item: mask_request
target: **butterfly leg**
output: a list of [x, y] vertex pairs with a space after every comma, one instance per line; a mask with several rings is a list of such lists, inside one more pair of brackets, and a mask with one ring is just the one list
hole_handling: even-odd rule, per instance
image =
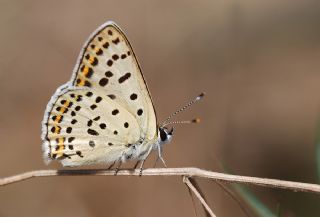
[[108, 170], [112, 169], [113, 165], [114, 166], [116, 162], [115, 160], [108, 168]]
[[150, 154], [152, 150], [153, 147], [151, 146], [148, 151], [146, 155], [145, 154], [146, 158], [145, 156], [141, 161], [140, 167], [140, 171], [139, 176], [142, 176], [143, 166], [146, 160]]
[[141, 161], [140, 169], [139, 176], [142, 176], [143, 167], [144, 163], [146, 160], [146, 158]]
[[122, 164], [122, 163], [121, 159], [119, 159], [117, 167], [116, 166], [114, 175], [118, 175], [117, 174], [119, 171]]
[[137, 168], [139, 164], [140, 162], [141, 164], [141, 160], [138, 160], [134, 166], [133, 169], [137, 169]]
[[164, 159], [163, 160], [162, 154], [163, 150], [160, 144], [157, 145], [158, 151], [158, 156], [154, 165], [154, 167], [155, 167], [159, 159], [161, 160], [165, 168], [166, 167], [167, 169], [167, 166]]

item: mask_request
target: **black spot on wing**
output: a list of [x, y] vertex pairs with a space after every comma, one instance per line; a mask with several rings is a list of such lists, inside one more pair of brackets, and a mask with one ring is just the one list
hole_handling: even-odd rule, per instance
[[84, 86], [91, 87], [91, 83], [90, 82], [86, 80], [84, 84]]
[[67, 105], [68, 108], [72, 107], [73, 103], [74, 102], [69, 102], [68, 107]]
[[106, 129], [106, 124], [104, 123], [102, 123], [99, 125], [101, 129]]
[[103, 48], [107, 49], [109, 47], [109, 43], [107, 42], [106, 41], [103, 45]]
[[77, 103], [78, 102], [82, 101], [82, 95], [78, 95], [76, 99]]
[[113, 40], [112, 41], [116, 46], [120, 41], [119, 37]]
[[97, 103], [101, 102], [102, 98], [103, 97], [98, 96], [98, 98], [97, 96], [95, 102]]
[[120, 112], [119, 111], [118, 109], [114, 109], [112, 112], [112, 115], [116, 115]]
[[68, 140], [69, 144], [70, 143], [76, 138], [74, 137], [69, 137]]
[[67, 127], [66, 130], [66, 131], [69, 135], [72, 131], [72, 127]]
[[112, 99], [112, 100], [116, 98], [117, 97], [113, 94], [108, 94], [110, 95], [106, 95], [111, 99]]
[[103, 53], [102, 49], [100, 47], [96, 52], [97, 55], [102, 55]]
[[94, 130], [89, 128], [87, 131], [87, 133], [91, 135], [97, 136], [100, 134], [98, 132]]
[[91, 92], [87, 92], [86, 95], [88, 97], [90, 97], [94, 94]]
[[87, 126], [89, 127], [92, 126], [93, 122], [94, 121], [90, 120], [87, 122]]
[[76, 153], [79, 157], [83, 158], [82, 152], [80, 151], [76, 151]]
[[108, 77], [112, 77], [113, 75], [114, 74], [110, 71], [106, 71], [108, 72], [105, 72], [105, 76]]
[[97, 105], [93, 104], [89, 107], [93, 110], [97, 108]]
[[100, 116], [98, 116], [93, 119], [94, 121], [98, 121], [100, 118]]
[[99, 85], [103, 87], [108, 84], [108, 80], [109, 82], [108, 78], [102, 78], [101, 80], [100, 78]]
[[113, 54], [115, 55], [112, 55], [112, 59], [115, 61], [119, 59], [119, 56], [117, 54]]
[[122, 83], [131, 77], [131, 73], [127, 72], [125, 75], [121, 76], [118, 80], [119, 83]]
[[95, 147], [95, 145], [94, 141], [89, 141], [89, 146], [91, 147]]
[[107, 63], [107, 64], [110, 68], [113, 64], [113, 61], [112, 60], [108, 60]]
[[94, 57], [91, 63], [92, 66], [94, 66], [98, 65], [98, 59], [95, 57]]
[[137, 111], [137, 115], [140, 116], [143, 114], [143, 110], [142, 109], [138, 109]]
[[130, 99], [132, 100], [136, 100], [137, 98], [137, 94], [134, 93], [130, 95]]

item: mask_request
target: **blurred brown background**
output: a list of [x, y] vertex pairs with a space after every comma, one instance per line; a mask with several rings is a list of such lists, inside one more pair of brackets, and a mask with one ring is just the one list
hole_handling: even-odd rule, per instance
[[[40, 136], [40, 124], [46, 104], [57, 87], [69, 79], [81, 46], [92, 31], [107, 20], [115, 20], [127, 34], [138, 56], [155, 102], [160, 121], [181, 105], [203, 90], [207, 93], [206, 99], [183, 114], [178, 119], [187, 119], [197, 116], [202, 118], [202, 124], [177, 127], [174, 141], [165, 148], [165, 160], [170, 167], [197, 167], [215, 171], [222, 171], [220, 164], [224, 163], [236, 174], [309, 182], [316, 182], [314, 145], [315, 127], [320, 115], [320, 60], [320, 2], [315, 0], [299, 1], [264, 1], [238, 0], [214, 1], [205, 0], [197, 1], [185, 0], [171, 1], [95, 1], [0, 0], [0, 97], [1, 101], [0, 126], [1, 147], [0, 158], [0, 177], [31, 170], [61, 168], [59, 164], [43, 165]], [[61, 216], [89, 217], [94, 216], [193, 216], [192, 204], [187, 191], [179, 177], [55, 177], [35, 179], [0, 188], [0, 216], [46, 216], [50, 217]], [[320, 215], [319, 196], [315, 195], [254, 187], [254, 191], [274, 212], [279, 203], [284, 216], [316, 217]], [[212, 182], [204, 180], [200, 182], [217, 216], [245, 216], [235, 202], [224, 192]], [[154, 155], [147, 165], [153, 165]]]

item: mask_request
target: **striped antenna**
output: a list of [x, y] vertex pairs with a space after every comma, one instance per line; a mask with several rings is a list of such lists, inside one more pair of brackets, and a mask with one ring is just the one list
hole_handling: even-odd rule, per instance
[[172, 114], [164, 121], [160, 124], [160, 127], [163, 127], [170, 124], [183, 124], [192, 123], [196, 123], [200, 122], [200, 119], [197, 118], [189, 121], [179, 121], [169, 122], [169, 120], [173, 118], [175, 116], [181, 112], [185, 110], [196, 102], [200, 100], [204, 97], [205, 93], [203, 92], [200, 94], [195, 98], [191, 101], [187, 103], [187, 104], [176, 111]]
[[176, 121], [168, 122], [165, 124], [161, 126], [163, 127], [168, 125], [177, 124], [189, 124], [196, 123], [200, 123], [200, 118], [196, 118], [191, 120], [185, 121]]

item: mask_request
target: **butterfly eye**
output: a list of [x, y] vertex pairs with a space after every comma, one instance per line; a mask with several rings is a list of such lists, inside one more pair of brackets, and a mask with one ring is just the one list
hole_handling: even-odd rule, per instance
[[162, 142], [163, 142], [167, 140], [167, 134], [164, 128], [159, 128], [160, 138]]

